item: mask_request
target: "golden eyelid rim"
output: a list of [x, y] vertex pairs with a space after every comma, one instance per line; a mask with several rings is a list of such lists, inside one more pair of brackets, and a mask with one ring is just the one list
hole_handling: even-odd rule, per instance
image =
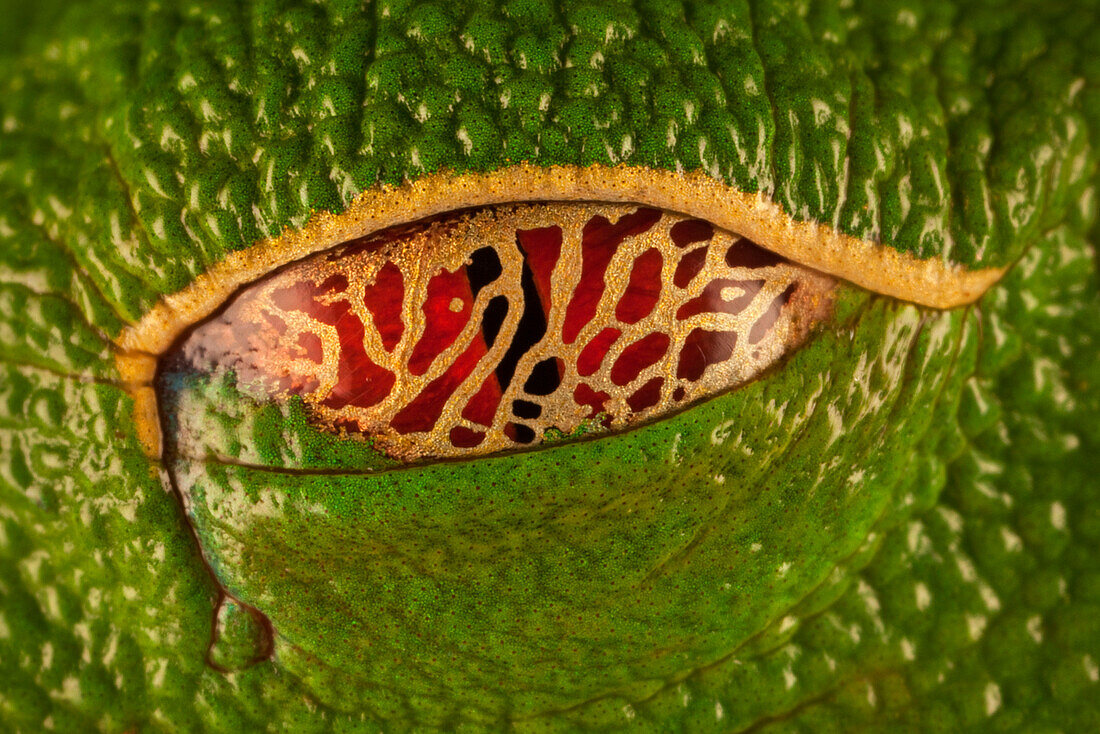
[[242, 286], [259, 279], [279, 267], [375, 231], [457, 209], [505, 203], [559, 201], [633, 203], [703, 219], [718, 228], [734, 232], [791, 261], [843, 279], [871, 291], [934, 308], [949, 308], [973, 303], [1004, 274], [1005, 268], [970, 270], [935, 259], [921, 260], [883, 245], [842, 234], [824, 224], [793, 220], [781, 207], [760, 194], [745, 194], [701, 172], [686, 173], [628, 166], [540, 166], [520, 164], [489, 173], [435, 173], [398, 186], [379, 186], [365, 191], [340, 214], [316, 212], [304, 226], [230, 254], [181, 291], [165, 297], [140, 320], [124, 329], [116, 340], [118, 373], [134, 399], [138, 437], [149, 455], [160, 456], [159, 425], [151, 383], [158, 359], [188, 327], [210, 315]]

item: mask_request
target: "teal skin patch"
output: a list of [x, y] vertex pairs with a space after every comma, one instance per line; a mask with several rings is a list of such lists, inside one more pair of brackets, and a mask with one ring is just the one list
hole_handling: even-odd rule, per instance
[[[981, 6], [940, 4], [750, 5], [431, 4], [389, 3], [372, 7], [240, 5], [38, 4], [0, 31], [0, 730], [20, 732], [484, 730], [823, 731], [855, 728], [930, 731], [1096, 730], [1100, 653], [1100, 504], [1100, 318], [1095, 248], [1100, 74], [1096, 3]], [[163, 486], [169, 467], [147, 459], [133, 430], [133, 405], [115, 371], [113, 336], [226, 255], [324, 210], [341, 211], [362, 189], [440, 169], [493, 170], [519, 159], [544, 164], [597, 162], [708, 171], [746, 191], [768, 191], [787, 211], [908, 252], [975, 266], [1019, 264], [972, 310], [938, 314], [856, 293], [804, 350], [754, 385], [633, 432], [517, 455], [347, 479], [364, 497], [352, 504], [328, 475], [289, 480], [272, 471], [204, 464], [191, 467], [202, 492], [187, 514]], [[547, 624], [631, 663], [572, 668], [572, 647], [540, 653], [493, 604], [531, 594], [534, 583], [558, 600], [588, 604], [583, 620], [541, 612]], [[591, 495], [587, 463], [566, 486], [580, 511], [617, 521], [596, 526], [525, 478], [538, 465], [575, 452], [594, 455], [616, 494]], [[406, 688], [375, 686], [393, 658], [361, 659], [334, 639], [333, 607], [363, 623], [347, 633], [397, 649]], [[253, 664], [265, 633], [209, 572], [187, 521], [193, 518], [218, 574], [243, 602], [271, 601], [282, 650]], [[362, 458], [316, 437], [308, 452], [254, 444], [264, 460], [343, 469]], [[368, 562], [421, 625], [393, 627], [403, 614], [374, 592], [349, 613], [354, 561]], [[409, 559], [431, 539], [432, 581], [457, 601], [435, 600]], [[796, 433], [784, 432], [767, 405], [815, 406]], [[523, 689], [505, 696], [498, 684], [504, 659], [525, 661]], [[284, 509], [259, 527], [249, 508], [282, 488]], [[461, 575], [432, 557], [434, 549], [487, 563]], [[827, 471], [821, 454], [862, 471], [870, 492], [851, 492], [851, 472]], [[439, 695], [469, 680], [490, 684], [468, 701]], [[730, 419], [751, 427], [714, 447], [709, 435]], [[448, 636], [446, 650], [414, 635], [431, 619]], [[896, 383], [884, 369], [856, 388], [860, 365], [900, 364]], [[404, 556], [371, 551], [376, 536], [406, 544]], [[265, 420], [311, 444], [300, 423], [269, 415]], [[886, 338], [890, 325], [921, 322], [920, 336]], [[407, 504], [383, 503], [377, 488], [386, 476]], [[641, 475], [672, 477], [663, 490], [641, 492]], [[829, 404], [848, 430], [830, 444]], [[652, 606], [660, 626], [641, 625], [637, 600]], [[272, 538], [243, 552], [240, 537], [262, 531]], [[587, 580], [592, 573], [617, 594], [601, 598]], [[505, 560], [527, 572], [508, 589]], [[456, 669], [440, 660], [478, 644]], [[322, 549], [329, 567], [296, 561]], [[535, 536], [540, 511], [557, 533]], [[505, 501], [520, 496], [547, 504], [510, 508]], [[553, 553], [575, 538], [584, 553]], [[479, 542], [448, 536], [447, 521]], [[311, 547], [300, 527], [325, 531]], [[231, 479], [243, 489], [220, 502]], [[455, 482], [443, 494], [428, 479]]]

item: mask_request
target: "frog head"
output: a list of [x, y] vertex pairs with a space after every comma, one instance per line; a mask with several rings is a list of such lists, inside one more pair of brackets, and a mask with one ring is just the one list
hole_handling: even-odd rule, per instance
[[1100, 540], [1091, 469], [1097, 453], [1096, 189], [1100, 111], [1096, 9], [747, 4], [389, 3], [366, 8], [307, 4], [28, 9], [27, 33], [0, 62], [0, 256], [3, 260], [4, 474], [0, 499], [0, 679], [13, 728], [255, 728], [607, 728], [739, 730], [790, 718], [803, 725], [1012, 726], [1029, 717], [1060, 727], [1088, 725], [1100, 657], [1091, 551]]

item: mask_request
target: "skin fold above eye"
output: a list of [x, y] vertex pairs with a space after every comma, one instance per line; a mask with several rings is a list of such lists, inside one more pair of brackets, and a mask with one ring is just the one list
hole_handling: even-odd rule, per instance
[[504, 206], [456, 212], [361, 238], [283, 269], [237, 294], [220, 314], [193, 330], [164, 359], [160, 383], [171, 406], [174, 450], [190, 456], [222, 453], [211, 443], [202, 399], [183, 391], [196, 380], [231, 380], [242, 394], [259, 401], [302, 400], [313, 424], [354, 439], [366, 439], [387, 457], [405, 461], [478, 455], [626, 427], [657, 417], [753, 379], [803, 341], [815, 323], [829, 316], [835, 280], [786, 260], [702, 220], [634, 205], [546, 203]]

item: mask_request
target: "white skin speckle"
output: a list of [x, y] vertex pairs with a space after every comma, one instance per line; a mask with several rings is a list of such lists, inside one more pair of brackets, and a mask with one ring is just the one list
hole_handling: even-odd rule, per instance
[[984, 694], [986, 715], [991, 716], [1000, 709], [1002, 701], [1001, 692], [998, 685], [992, 682], [986, 685]]
[[156, 175], [152, 170], [147, 168], [143, 172], [146, 180], [154, 191], [159, 195], [166, 198], [168, 195], [164, 191], [159, 182], [159, 180]]
[[715, 24], [712, 34], [712, 43], [716, 43], [726, 35], [729, 31], [729, 23], [724, 19], [719, 19]]
[[1051, 523], [1056, 530], [1063, 531], [1066, 529], [1066, 512], [1065, 508], [1061, 503], [1056, 501], [1051, 506]]
[[102, 660], [102, 664], [109, 666], [113, 660], [117, 652], [118, 644], [118, 635], [112, 635], [109, 639], [106, 651], [103, 655]]
[[915, 659], [915, 647], [911, 641], [903, 638], [900, 643], [903, 656], [907, 661], [911, 661]]
[[463, 146], [464, 154], [468, 156], [471, 154], [473, 146], [472, 140], [470, 137], [466, 128], [462, 127], [457, 131], [456, 136]]
[[844, 430], [843, 419], [838, 409], [830, 404], [827, 408], [827, 416], [830, 426], [830, 436], [827, 445], [831, 445], [843, 434]]
[[680, 465], [682, 462], [682, 458], [679, 454], [679, 448], [682, 438], [682, 434], [678, 433], [674, 437], [670, 450], [670, 459], [674, 465]]
[[917, 554], [927, 550], [928, 541], [923, 532], [923, 525], [918, 521], [909, 522], [907, 533], [907, 546], [910, 553]]
[[918, 20], [915, 14], [910, 10], [900, 10], [896, 16], [897, 24], [909, 28], [917, 28]]
[[927, 609], [931, 601], [931, 595], [927, 587], [924, 583], [917, 583], [915, 587], [915, 597], [918, 610], [923, 611]]
[[1043, 641], [1042, 619], [1039, 615], [1035, 615], [1028, 619], [1026, 626], [1027, 631], [1037, 645]]
[[1000, 610], [1001, 606], [999, 599], [993, 590], [989, 586], [982, 584], [979, 590], [987, 609], [992, 612], [996, 612]]
[[1083, 658], [1083, 665], [1087, 676], [1091, 682], [1095, 683], [1100, 681], [1100, 668], [1090, 655], [1085, 655]]
[[291, 51], [292, 56], [303, 65], [308, 65], [311, 61], [303, 48], [295, 46]]
[[72, 213], [72, 209], [65, 207], [63, 203], [54, 196], [50, 195], [47, 200], [50, 207], [58, 218], [63, 219], [67, 219]]
[[961, 532], [963, 525], [961, 516], [956, 512], [949, 508], [941, 506], [937, 508], [937, 511], [953, 533], [957, 534]]
[[712, 445], [720, 445], [726, 441], [729, 437], [734, 423], [733, 421], [728, 421], [717, 425], [711, 432], [710, 441]]
[[1019, 552], [1023, 547], [1023, 543], [1019, 536], [1014, 533], [1007, 527], [1002, 527], [1002, 537], [1004, 541], [1006, 551], [1011, 552]]
[[865, 581], [860, 580], [858, 584], [858, 592], [863, 600], [869, 614], [876, 617], [881, 610], [881, 605], [875, 594], [873, 589]]
[[68, 700], [75, 703], [81, 701], [81, 696], [79, 680], [73, 676], [69, 676], [62, 681], [62, 687], [61, 698]]

